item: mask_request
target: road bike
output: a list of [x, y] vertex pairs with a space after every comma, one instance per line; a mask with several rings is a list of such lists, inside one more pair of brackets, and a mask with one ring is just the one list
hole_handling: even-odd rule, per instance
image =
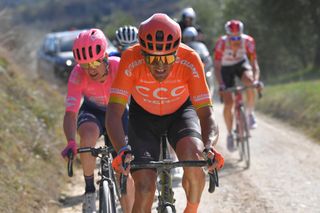
[[[112, 155], [111, 153], [115, 150], [111, 147], [106, 146], [102, 146], [97, 148], [89, 147], [83, 147], [78, 149], [78, 153], [91, 153], [92, 156], [100, 158], [100, 166], [98, 174], [100, 178], [97, 182], [99, 186], [99, 213], [117, 213], [117, 203], [120, 199], [120, 195], [116, 180], [115, 173], [112, 167]], [[72, 168], [73, 157], [70, 153], [68, 164], [68, 173], [69, 177], [73, 177], [73, 166]]]
[[[245, 163], [245, 167], [248, 168], [250, 167], [250, 149], [249, 140], [251, 136], [247, 117], [243, 100], [243, 96], [242, 93], [248, 89], [256, 88], [258, 87], [262, 87], [261, 82], [260, 84], [256, 84], [249, 86], [237, 86], [225, 89], [224, 91], [231, 92], [234, 94], [235, 98], [234, 115], [235, 127], [234, 131], [235, 135], [235, 138], [240, 157], [240, 161], [244, 161]], [[262, 96], [261, 92], [262, 91], [258, 90], [258, 95], [260, 99]]]
[[[161, 152], [159, 161], [151, 161], [148, 163], [130, 163], [131, 169], [156, 169], [160, 180], [159, 183], [159, 187], [157, 187], [158, 195], [158, 200], [157, 213], [176, 213], [174, 194], [173, 190], [172, 183], [171, 169], [178, 167], [204, 167], [212, 164], [214, 162], [210, 159], [206, 160], [199, 160], [177, 161], [173, 161], [169, 156], [167, 145], [167, 138], [165, 135], [161, 137], [160, 145], [161, 143]], [[215, 186], [219, 187], [219, 180], [216, 168], [213, 173], [209, 173], [209, 187], [208, 191], [212, 194], [215, 190]], [[125, 181], [121, 181], [120, 188], [126, 188]]]

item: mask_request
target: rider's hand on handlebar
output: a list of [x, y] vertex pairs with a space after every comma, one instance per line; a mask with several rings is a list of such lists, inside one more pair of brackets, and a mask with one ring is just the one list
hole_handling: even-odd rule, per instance
[[256, 86], [258, 90], [262, 90], [264, 86], [263, 82], [261, 81], [255, 80], [257, 81], [252, 82], [254, 83], [252, 84]]
[[219, 86], [219, 94], [221, 104], [223, 101], [222, 97], [223, 93], [226, 88], [225, 84], [223, 83], [222, 82]]
[[225, 83], [224, 85], [223, 83], [219, 85], [219, 92], [223, 92], [226, 88]]
[[62, 157], [65, 158], [69, 158], [68, 154], [70, 150], [72, 151], [73, 155], [73, 157], [75, 157], [77, 153], [77, 144], [75, 140], [70, 140], [67, 145], [63, 150], [61, 153]]
[[[126, 146], [128, 147], [124, 147], [124, 149], [121, 149], [117, 156], [113, 159], [112, 164], [113, 169], [118, 173], [123, 173], [124, 175], [128, 175], [130, 170], [130, 163], [134, 158], [131, 151], [130, 146]], [[127, 168], [124, 168], [124, 165], [128, 164]]]
[[210, 171], [212, 171], [216, 168], [217, 169], [221, 169], [224, 165], [224, 157], [216, 150], [212, 147], [204, 149], [203, 153], [206, 160], [207, 159], [211, 159], [213, 163], [213, 164], [208, 167], [209, 172]]

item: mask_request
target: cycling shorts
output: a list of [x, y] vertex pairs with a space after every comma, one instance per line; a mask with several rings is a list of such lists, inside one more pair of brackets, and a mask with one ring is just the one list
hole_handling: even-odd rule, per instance
[[[106, 131], [105, 124], [105, 115], [106, 111], [101, 109], [97, 105], [92, 102], [88, 101], [85, 99], [83, 103], [80, 108], [77, 121], [77, 127], [79, 128], [83, 123], [88, 122], [94, 122], [98, 127], [100, 132], [99, 136], [100, 136], [104, 135], [105, 143], [107, 146], [111, 146], [111, 143]], [[125, 134], [127, 135], [128, 123], [128, 109], [126, 108], [122, 117], [122, 121]]]
[[189, 99], [176, 111], [171, 114], [161, 116], [149, 113], [136, 103], [136, 102], [131, 96], [131, 100], [129, 110], [129, 115], [128, 134], [129, 144], [135, 157], [134, 162], [141, 162], [146, 163], [150, 161], [155, 161], [159, 160], [160, 150], [160, 139], [162, 135], [166, 134], [169, 142], [174, 149], [176, 149], [176, 145], [179, 140], [187, 136], [197, 137], [197, 138], [201, 139], [201, 129], [198, 117], [195, 109]]
[[245, 60], [242, 61], [236, 64], [228, 66], [222, 66], [221, 71], [222, 79], [226, 87], [227, 88], [234, 87], [235, 85], [235, 79], [236, 75], [239, 79], [241, 79], [244, 72], [250, 70], [252, 70], [251, 65]]

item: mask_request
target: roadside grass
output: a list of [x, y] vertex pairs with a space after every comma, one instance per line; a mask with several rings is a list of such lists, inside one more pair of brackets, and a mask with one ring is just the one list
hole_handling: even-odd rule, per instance
[[63, 99], [62, 95], [45, 82], [37, 80], [32, 81], [28, 80], [21, 74], [23, 70], [12, 70], [11, 63], [4, 58], [0, 56], [0, 104], [1, 108], [0, 119], [0, 163], [1, 167], [0, 178], [0, 212], [46, 212], [49, 207], [48, 203], [55, 203], [58, 199], [60, 187], [64, 184], [63, 177], [65, 173], [62, 160], [59, 153], [64, 144], [62, 128], [63, 104]]
[[308, 135], [316, 139], [320, 144], [320, 80], [311, 80], [309, 81], [305, 81], [290, 83], [267, 86], [266, 87], [263, 92], [264, 94], [263, 98], [257, 102], [257, 109], [263, 112], [273, 116], [281, 119], [305, 131], [307, 135]]
[[288, 83], [292, 82], [305, 81], [317, 79], [320, 79], [320, 70], [311, 67], [307, 67], [307, 68], [295, 71], [284, 73], [286, 74], [281, 74], [276, 76], [272, 76], [272, 78], [269, 77], [268, 82], [268, 83], [273, 85], [283, 83]]

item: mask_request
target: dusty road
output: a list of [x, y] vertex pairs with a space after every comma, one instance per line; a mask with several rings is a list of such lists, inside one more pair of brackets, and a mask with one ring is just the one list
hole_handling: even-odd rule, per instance
[[[221, 134], [218, 148], [224, 154], [226, 161], [225, 166], [220, 173], [220, 186], [212, 195], [207, 192], [208, 186], [206, 186], [199, 209], [199, 213], [208, 213], [219, 212], [223, 213], [234, 212], [257, 212], [261, 213], [266, 212], [293, 212], [320, 213], [320, 146], [311, 141], [296, 130], [280, 122], [258, 113], [258, 129], [252, 131], [251, 146], [251, 165], [250, 169], [245, 170], [243, 165], [238, 160], [238, 152], [230, 153], [226, 150], [225, 141], [226, 137], [225, 128], [222, 117], [222, 105], [216, 104], [216, 116], [220, 126]], [[81, 171], [76, 171], [75, 177], [69, 180], [68, 187], [61, 194], [64, 199], [59, 210], [59, 213], [81, 212], [81, 197], [83, 193], [83, 183]], [[183, 212], [185, 205], [185, 196], [179, 182], [175, 182], [175, 192], [177, 212]], [[156, 212], [154, 208], [152, 212]]]

